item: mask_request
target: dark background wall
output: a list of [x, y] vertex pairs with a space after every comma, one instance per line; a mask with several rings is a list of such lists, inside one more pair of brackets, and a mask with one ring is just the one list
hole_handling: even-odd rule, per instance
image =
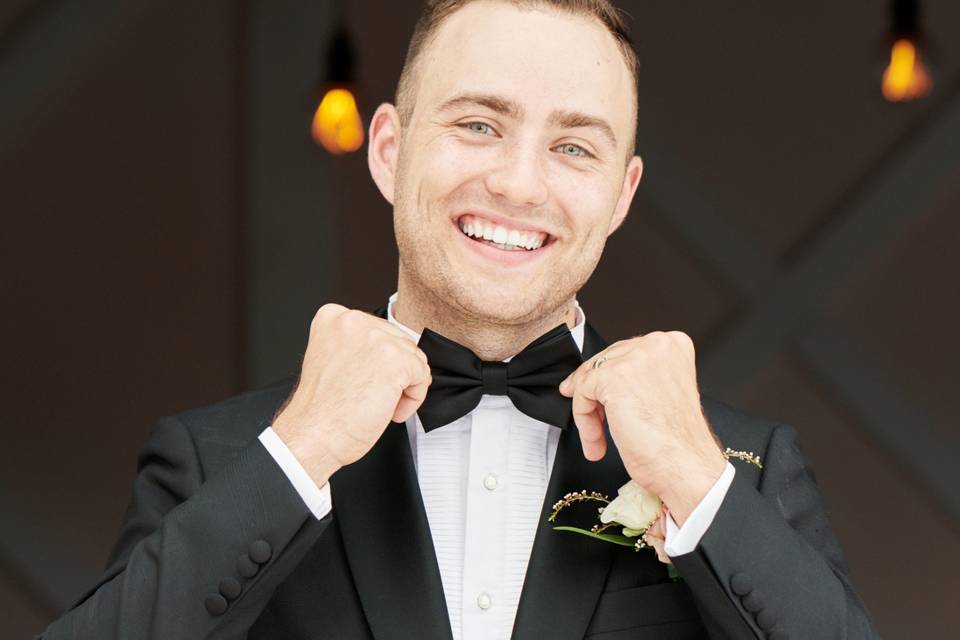
[[[297, 370], [310, 317], [327, 300], [367, 310], [380, 305], [395, 288], [396, 263], [389, 209], [369, 179], [363, 152], [335, 159], [316, 147], [307, 135], [321, 59], [338, 6], [303, 0], [187, 3], [8, 0], [0, 6], [0, 329], [4, 418], [0, 423], [0, 609], [5, 637], [29, 637], [71, 602], [98, 574], [119, 524], [133, 478], [135, 455], [156, 417], [215, 400]], [[925, 2], [925, 23], [939, 50], [936, 91], [926, 102], [894, 107], [879, 99], [876, 79], [888, 17], [885, 1], [741, 2], [626, 2], [642, 64], [638, 147], [647, 167], [628, 224], [616, 234], [581, 300], [593, 324], [611, 340], [657, 329], [684, 329], [696, 339], [703, 392], [799, 427], [861, 592], [886, 638], [945, 637], [960, 587], [960, 476], [956, 361], [960, 353], [960, 252], [960, 5], [950, 0]], [[365, 117], [392, 95], [418, 4], [372, 0], [341, 5], [359, 51], [358, 95]]]

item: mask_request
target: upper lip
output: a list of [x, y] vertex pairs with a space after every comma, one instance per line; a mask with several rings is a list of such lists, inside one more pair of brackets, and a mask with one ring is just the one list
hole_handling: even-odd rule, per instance
[[495, 224], [511, 229], [515, 229], [519, 231], [529, 231], [547, 234], [547, 239], [551, 239], [557, 237], [550, 231], [542, 227], [524, 220], [515, 219], [485, 210], [474, 209], [458, 212], [453, 219], [459, 225], [459, 220], [462, 216], [469, 215], [474, 215], [485, 219]]

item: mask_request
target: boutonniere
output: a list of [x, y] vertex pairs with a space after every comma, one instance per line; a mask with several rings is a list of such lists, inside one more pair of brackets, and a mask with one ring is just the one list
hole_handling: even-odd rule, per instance
[[[606, 505], [598, 509], [599, 523], [592, 526], [589, 530], [573, 526], [559, 525], [552, 527], [557, 531], [567, 531], [587, 536], [598, 540], [632, 548], [636, 551], [649, 548], [654, 550], [659, 560], [667, 565], [670, 577], [675, 580], [679, 579], [679, 575], [664, 550], [666, 527], [664, 523], [669, 511], [659, 498], [631, 480], [619, 488], [617, 497], [611, 500], [600, 492], [583, 490], [566, 494], [553, 505], [553, 510], [548, 518], [548, 522], [556, 522], [558, 514], [564, 509], [574, 504], [586, 502], [598, 502]], [[727, 448], [723, 453], [727, 459], [736, 458], [752, 464], [762, 469], [760, 458], [751, 452], [737, 451]]]

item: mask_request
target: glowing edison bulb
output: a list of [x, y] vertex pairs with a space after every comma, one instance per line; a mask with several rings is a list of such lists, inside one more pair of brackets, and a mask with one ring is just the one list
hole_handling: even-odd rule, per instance
[[333, 154], [339, 154], [356, 151], [362, 146], [364, 139], [363, 123], [357, 108], [355, 99], [351, 92], [342, 88], [334, 88], [326, 92], [314, 115], [311, 128], [312, 138]]
[[883, 73], [882, 84], [882, 93], [887, 100], [893, 102], [899, 102], [919, 99], [929, 94], [932, 87], [932, 82], [929, 72], [919, 56], [915, 44], [909, 39], [899, 39], [892, 46], [889, 64]]

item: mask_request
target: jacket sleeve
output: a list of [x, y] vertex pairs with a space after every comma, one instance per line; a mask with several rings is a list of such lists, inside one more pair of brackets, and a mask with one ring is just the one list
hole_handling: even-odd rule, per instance
[[772, 431], [757, 484], [756, 474], [738, 472], [712, 524], [693, 552], [672, 558], [675, 565], [691, 589], [713, 638], [830, 639], [858, 640], [877, 637], [867, 611], [854, 590], [840, 546], [833, 533], [813, 474], [799, 449], [796, 431], [788, 425], [780, 425]]
[[140, 454], [131, 503], [107, 569], [95, 586], [38, 637], [47, 640], [74, 640], [207, 639], [244, 637], [268, 602], [274, 589], [291, 571], [332, 520], [331, 514], [318, 521], [310, 512], [275, 461], [257, 439], [244, 447], [216, 475], [205, 479], [192, 436], [185, 425], [174, 417], [160, 420]]

